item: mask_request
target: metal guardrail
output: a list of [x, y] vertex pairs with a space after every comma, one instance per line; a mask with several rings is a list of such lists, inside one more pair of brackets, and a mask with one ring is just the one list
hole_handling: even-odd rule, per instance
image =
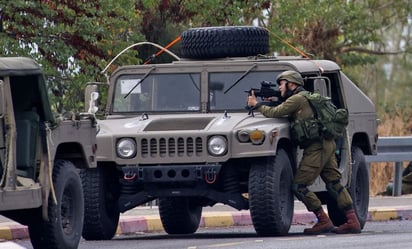
[[402, 180], [402, 162], [407, 161], [412, 161], [412, 136], [404, 136], [402, 137], [379, 137], [377, 145], [378, 147], [378, 151], [377, 155], [371, 156], [365, 156], [366, 162], [395, 162], [395, 168], [393, 185], [393, 189], [392, 196], [401, 196]]

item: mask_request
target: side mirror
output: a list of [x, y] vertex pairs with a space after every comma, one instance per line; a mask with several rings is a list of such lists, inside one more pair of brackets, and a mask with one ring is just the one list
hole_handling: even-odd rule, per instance
[[330, 82], [328, 82], [323, 78], [315, 78], [313, 84], [314, 92], [318, 92], [323, 96], [331, 96], [330, 89]]
[[89, 113], [95, 113], [98, 111], [98, 107], [96, 106], [96, 102], [99, 97], [98, 88], [98, 86], [94, 84], [89, 84], [86, 86], [85, 93], [85, 111]]
[[88, 112], [91, 113], [95, 114], [98, 110], [98, 107], [96, 105], [96, 100], [98, 99], [99, 95], [99, 93], [97, 92], [92, 92], [90, 96], [89, 107]]

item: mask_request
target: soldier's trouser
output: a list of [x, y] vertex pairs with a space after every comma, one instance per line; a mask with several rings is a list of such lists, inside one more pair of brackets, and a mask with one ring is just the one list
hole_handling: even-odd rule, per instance
[[327, 186], [328, 193], [337, 200], [338, 207], [342, 210], [347, 210], [353, 208], [353, 203], [349, 193], [346, 188], [345, 188], [340, 184], [341, 174], [338, 169], [335, 154], [336, 146], [334, 140], [325, 140], [322, 142], [315, 142], [308, 146], [303, 152], [303, 156], [294, 179], [294, 192], [297, 198], [303, 202], [309, 211], [314, 211], [321, 208], [321, 202], [313, 192], [309, 191], [308, 186], [314, 183], [319, 174]]

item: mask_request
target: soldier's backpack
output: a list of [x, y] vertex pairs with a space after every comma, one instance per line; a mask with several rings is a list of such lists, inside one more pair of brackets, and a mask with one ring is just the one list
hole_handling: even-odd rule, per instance
[[292, 135], [298, 144], [303, 144], [309, 140], [325, 138], [326, 139], [335, 139], [343, 136], [345, 130], [348, 123], [348, 113], [346, 109], [338, 108], [332, 103], [331, 98], [323, 96], [316, 92], [312, 93], [307, 91], [298, 92], [307, 98], [314, 114], [314, 119], [302, 120], [297, 120], [292, 123]]

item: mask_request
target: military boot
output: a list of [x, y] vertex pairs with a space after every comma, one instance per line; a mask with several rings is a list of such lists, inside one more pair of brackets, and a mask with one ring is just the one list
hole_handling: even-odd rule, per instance
[[346, 219], [347, 217], [347, 222], [334, 229], [332, 232], [339, 234], [357, 233], [361, 233], [361, 227], [357, 217], [354, 209], [349, 209], [351, 210], [345, 211]]
[[316, 235], [319, 234], [323, 233], [327, 233], [334, 229], [334, 226], [329, 218], [322, 208], [321, 208], [318, 210], [313, 212], [316, 216], [318, 220], [318, 221], [312, 228], [308, 228], [304, 229], [304, 234]]

